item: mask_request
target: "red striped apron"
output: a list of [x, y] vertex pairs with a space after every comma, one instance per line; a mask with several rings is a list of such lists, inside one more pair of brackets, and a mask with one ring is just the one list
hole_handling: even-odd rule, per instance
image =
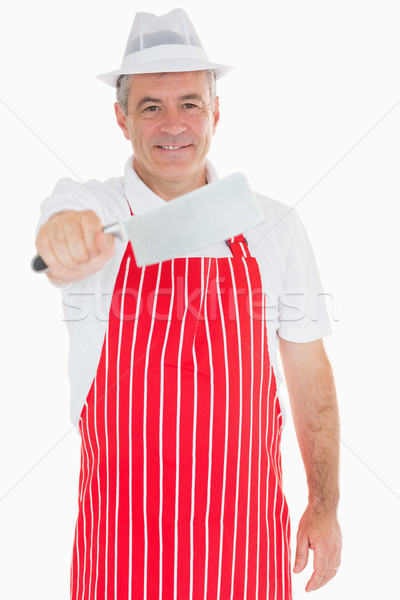
[[78, 514], [71, 568], [71, 600], [291, 600], [289, 511], [282, 490], [280, 447], [282, 420], [275, 379], [269, 358], [260, 272], [255, 257], [251, 257], [243, 235], [227, 241], [233, 256], [221, 258], [198, 257], [180, 258], [138, 269], [129, 243], [117, 276], [109, 317], [109, 322], [95, 379], [81, 413], [79, 425], [82, 440]]

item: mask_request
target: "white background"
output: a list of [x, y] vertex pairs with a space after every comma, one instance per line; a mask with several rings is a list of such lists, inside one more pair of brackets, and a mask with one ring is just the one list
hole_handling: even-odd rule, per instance
[[[336, 579], [312, 596], [321, 600], [394, 598], [398, 590], [400, 489], [399, 449], [399, 349], [398, 221], [400, 148], [399, 9], [398, 0], [303, 0], [228, 2], [181, 0], [189, 14], [211, 59], [237, 66], [219, 85], [222, 117], [210, 156], [222, 176], [238, 170], [246, 173], [255, 190], [297, 208], [312, 241], [334, 324], [334, 335], [326, 338], [326, 347], [334, 367], [342, 420], [340, 519], [344, 536], [343, 562]], [[116, 125], [113, 110], [114, 90], [95, 79], [95, 75], [119, 67], [135, 11], [139, 10], [163, 14], [176, 7], [172, 3], [86, 0], [17, 2], [4, 1], [0, 27], [1, 81], [0, 85], [2, 252], [1, 323], [2, 355], [0, 434], [0, 597], [8, 600], [31, 598], [66, 600], [69, 596], [69, 570], [77, 505], [79, 438], [69, 422], [69, 389], [66, 373], [68, 341], [58, 291], [29, 269], [40, 202], [50, 193], [59, 177], [68, 176], [83, 180], [121, 175], [131, 148]], [[297, 524], [306, 503], [305, 477], [289, 416], [283, 443], [285, 488], [292, 514], [293, 551]], [[304, 588], [312, 569], [294, 577], [294, 600], [308, 597]]]

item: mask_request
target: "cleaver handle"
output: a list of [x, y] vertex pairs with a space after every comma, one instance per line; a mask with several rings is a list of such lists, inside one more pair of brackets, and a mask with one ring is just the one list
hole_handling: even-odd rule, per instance
[[39, 273], [43, 273], [49, 271], [49, 267], [48, 266], [44, 261], [38, 253], [32, 260], [31, 263], [31, 267], [34, 272]]
[[[121, 223], [117, 222], [116, 223], [110, 224], [104, 227], [102, 230], [105, 233], [109, 233], [119, 238], [123, 241], [127, 240], [126, 239]], [[36, 254], [31, 262], [31, 266], [32, 270], [36, 273], [44, 273], [49, 271], [50, 269], [48, 266], [39, 254]]]

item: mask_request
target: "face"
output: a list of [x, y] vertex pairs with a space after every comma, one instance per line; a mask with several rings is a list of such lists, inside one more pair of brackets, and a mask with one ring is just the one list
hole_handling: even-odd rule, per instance
[[218, 100], [211, 102], [208, 80], [204, 72], [181, 72], [175, 73], [132, 75], [127, 116], [123, 115], [121, 108], [115, 103], [117, 120], [126, 138], [131, 141], [135, 159], [135, 169], [143, 181], [153, 189], [179, 183], [192, 189], [204, 183], [199, 183], [200, 179], [205, 177], [205, 161], [219, 118]]

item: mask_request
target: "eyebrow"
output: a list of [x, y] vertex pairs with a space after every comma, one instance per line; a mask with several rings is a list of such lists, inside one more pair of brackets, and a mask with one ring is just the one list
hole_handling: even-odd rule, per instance
[[[138, 110], [143, 106], [148, 103], [155, 104], [161, 104], [163, 100], [147, 96], [141, 99], [136, 106], [136, 110]], [[196, 100], [200, 102], [204, 102], [203, 97], [199, 94], [195, 93], [191, 93], [193, 94], [186, 94], [182, 96], [177, 100], [181, 101], [192, 100]]]

